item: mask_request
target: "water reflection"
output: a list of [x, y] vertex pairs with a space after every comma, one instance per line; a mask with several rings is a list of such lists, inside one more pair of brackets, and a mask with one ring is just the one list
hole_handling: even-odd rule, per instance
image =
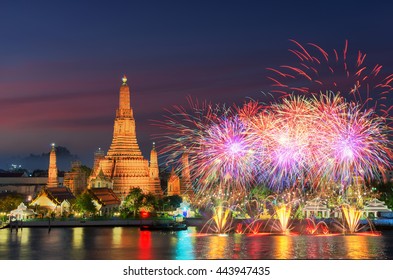
[[239, 234], [235, 234], [234, 237], [234, 245], [232, 259], [240, 259], [242, 258], [243, 248], [243, 241], [242, 239], [243, 235]]
[[183, 231], [182, 231], [177, 234], [172, 236], [171, 239], [171, 243], [175, 250], [174, 254], [173, 259], [180, 260], [186, 260], [195, 259], [194, 249], [195, 245], [195, 238], [191, 238], [190, 235], [194, 235], [198, 232], [196, 232], [196, 228], [191, 228], [187, 231], [189, 232]]
[[348, 258], [353, 259], [362, 259], [362, 257], [367, 256], [368, 246], [368, 240], [363, 236], [347, 236], [345, 244], [348, 254]]
[[172, 232], [159, 232], [139, 231], [139, 228], [125, 227], [119, 227], [87, 228], [53, 228], [50, 232], [44, 228], [26, 228], [17, 232], [6, 229], [0, 230], [0, 259], [145, 259], [175, 259], [179, 260], [196, 259], [393, 259], [393, 232], [385, 232], [380, 237], [366, 236], [331, 236], [327, 237], [307, 236], [275, 236], [230, 234], [226, 236], [212, 235], [198, 235], [196, 229], [191, 227], [188, 231]]
[[117, 248], [117, 247], [121, 246], [122, 242], [122, 236], [123, 228], [121, 227], [114, 227], [112, 233], [112, 246]]
[[383, 247], [382, 241], [383, 239], [379, 237], [355, 236], [347, 236], [345, 244], [347, 250], [348, 258], [351, 259], [369, 259], [380, 258], [384, 259], [386, 257], [382, 249]]
[[151, 250], [152, 245], [151, 234], [153, 234], [149, 231], [141, 231], [139, 234], [139, 254], [138, 259], [152, 259]]
[[84, 234], [83, 228], [77, 227], [75, 228], [73, 228], [73, 247], [77, 249], [81, 249], [83, 244], [83, 232]]
[[276, 249], [274, 250], [275, 254], [273, 256], [274, 259], [291, 259], [292, 257], [293, 246], [292, 243], [292, 238], [289, 236], [275, 236], [275, 241], [274, 246]]
[[228, 241], [229, 239], [227, 235], [212, 235], [214, 236], [209, 236], [209, 240], [206, 254], [208, 259], [223, 259], [228, 258], [226, 250], [232, 251], [228, 247]]

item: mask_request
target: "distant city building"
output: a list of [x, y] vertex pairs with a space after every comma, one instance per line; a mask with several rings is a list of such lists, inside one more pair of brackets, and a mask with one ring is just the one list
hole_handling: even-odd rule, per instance
[[113, 191], [122, 201], [132, 188], [139, 187], [145, 192], [150, 192], [156, 195], [163, 195], [158, 177], [159, 172], [155, 157], [156, 153], [152, 151], [152, 156], [150, 166], [148, 161], [143, 156], [137, 142], [135, 122], [133, 114], [133, 110], [130, 105], [130, 92], [126, 77], [124, 76], [122, 85], [120, 88], [119, 103], [119, 107], [116, 112], [116, 117], [114, 123], [114, 127], [112, 143], [105, 157], [95, 154], [95, 166], [89, 181], [96, 179], [101, 170], [106, 177], [113, 182]]
[[81, 167], [81, 162], [79, 161], [75, 161], [70, 165], [72, 166], [71, 171], [65, 173], [64, 176], [64, 186], [68, 187], [72, 192], [75, 195], [81, 194], [82, 192], [86, 190], [87, 186], [87, 181], [88, 177], [86, 173]]
[[[25, 172], [0, 172], [0, 193], [8, 193], [6, 192], [22, 194], [26, 196], [27, 201], [31, 200], [31, 198], [36, 196], [40, 192], [41, 188], [47, 186], [48, 180], [47, 176], [46, 171], [43, 177], [38, 177], [34, 176], [34, 177], [27, 176]], [[63, 182], [63, 177], [59, 177], [57, 179], [60, 186]]]
[[28, 174], [24, 171], [14, 171], [10, 172], [0, 172], [0, 177], [28, 177]]
[[[27, 201], [28, 200], [37, 195], [43, 187], [46, 187], [48, 181], [48, 177], [0, 177], [0, 192], [12, 192], [21, 194], [26, 196]], [[58, 177], [59, 184], [63, 183], [63, 177]]]

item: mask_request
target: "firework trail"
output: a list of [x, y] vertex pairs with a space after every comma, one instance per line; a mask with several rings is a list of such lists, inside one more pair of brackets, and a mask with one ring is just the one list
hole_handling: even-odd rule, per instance
[[267, 68], [272, 74], [267, 78], [272, 81], [272, 92], [287, 96], [293, 93], [299, 93], [304, 95], [315, 94], [322, 92], [332, 91], [335, 93], [339, 93], [347, 99], [360, 103], [369, 107], [374, 107], [387, 116], [391, 108], [384, 104], [389, 95], [393, 90], [393, 74], [386, 76], [381, 75], [382, 65], [377, 64], [373, 66], [366, 65], [366, 54], [359, 50], [355, 56], [349, 52], [348, 41], [345, 41], [344, 47], [341, 51], [334, 49], [329, 53], [316, 44], [310, 43], [303, 45], [294, 40], [289, 40], [294, 44], [294, 48], [288, 50], [296, 57], [297, 61], [296, 65], [282, 65], [277, 68]]

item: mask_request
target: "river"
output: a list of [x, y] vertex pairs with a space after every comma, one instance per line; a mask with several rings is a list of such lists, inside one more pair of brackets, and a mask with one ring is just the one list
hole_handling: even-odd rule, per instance
[[70, 227], [68, 228], [52, 228], [49, 232], [48, 228], [23, 228], [18, 231], [7, 229], [0, 230], [0, 259], [51, 260], [99, 260], [158, 260], [162, 259], [179, 260], [210, 259], [393, 259], [393, 231], [384, 231], [381, 236], [293, 236], [265, 235], [248, 235], [230, 234], [225, 236], [213, 235], [200, 235], [195, 227], [189, 227], [187, 231], [171, 232], [159, 232], [141, 231], [136, 227]]

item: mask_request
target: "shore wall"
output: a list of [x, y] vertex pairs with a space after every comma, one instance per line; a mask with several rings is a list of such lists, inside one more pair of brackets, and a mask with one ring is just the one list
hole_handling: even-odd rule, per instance
[[[43, 219], [39, 220], [18, 222], [18, 225], [14, 221], [13, 227], [42, 227], [87, 227], [91, 226], [102, 227], [109, 226], [107, 227], [127, 226], [138, 227], [142, 225], [150, 225], [158, 221], [154, 219], [119, 219], [97, 220], [55, 220]], [[393, 229], [393, 219], [376, 219], [371, 221], [377, 229]], [[201, 227], [206, 223], [206, 219], [196, 218], [188, 218], [185, 223], [189, 226], [194, 226]], [[234, 220], [234, 225], [244, 222], [244, 220]], [[293, 221], [293, 225], [300, 224], [301, 221]], [[157, 220], [162, 223], [168, 222], [171, 220]], [[365, 220], [361, 220], [361, 224], [365, 224], [369, 222]]]
[[143, 220], [135, 219], [111, 219], [107, 220], [55, 220], [29, 221], [19, 222], [18, 226], [21, 227], [78, 227], [101, 226], [108, 226], [112, 227], [121, 226], [134, 226], [149, 225], [153, 223], [153, 220], [147, 219]]

